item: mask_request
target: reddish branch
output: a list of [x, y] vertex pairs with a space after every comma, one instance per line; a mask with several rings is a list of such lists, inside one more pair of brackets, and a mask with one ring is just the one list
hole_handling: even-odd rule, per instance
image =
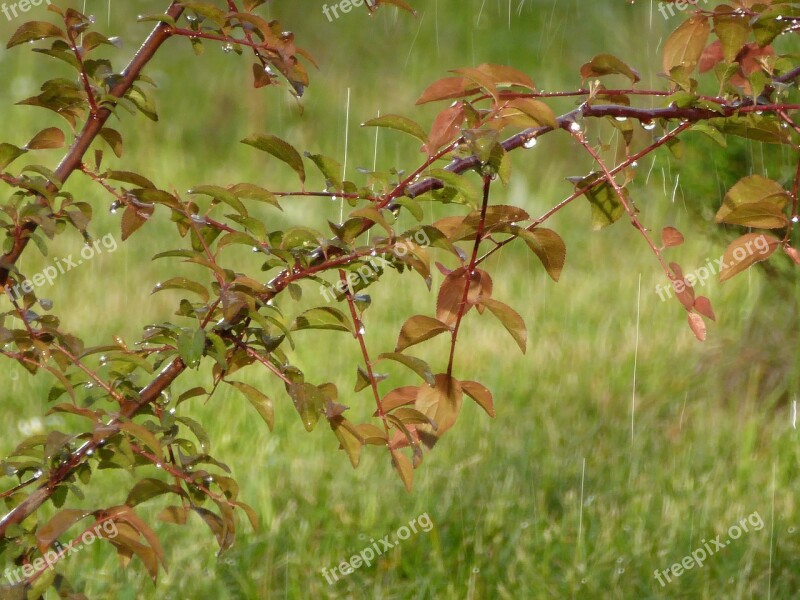
[[[695, 122], [757, 111], [771, 112], [800, 109], [800, 105], [772, 104], [753, 106], [736, 106], [714, 97], [717, 109], [672, 106], [648, 109], [617, 105], [583, 105], [557, 119], [558, 128], [569, 129], [570, 124], [584, 117], [625, 117], [646, 122], [660, 119], [685, 121], [679, 127], [613, 169], [603, 168], [605, 177], [575, 193], [535, 222], [535, 226], [593, 187], [607, 181], [613, 184], [613, 175], [691, 126]], [[175, 358], [142, 390], [137, 401], [125, 403], [119, 415], [95, 433], [95, 437], [73, 452], [67, 460], [51, 472], [42, 485], [0, 520], [0, 537], [4, 537], [9, 526], [20, 523], [47, 501], [57, 487], [66, 481], [80, 464], [110, 437], [120, 431], [120, 424], [130, 419], [158, 398], [187, 367], [180, 358]], [[162, 23], [156, 27], [123, 73], [119, 82], [111, 91], [111, 95], [121, 98], [136, 80], [143, 67], [148, 63], [164, 41], [173, 34], [201, 37], [251, 46], [256, 50], [265, 46], [246, 40], [223, 39], [213, 35], [178, 29]], [[270, 282], [270, 291], [261, 299], [268, 300], [276, 296], [291, 283], [318, 272], [350, 264], [362, 256], [358, 252], [343, 254], [335, 249], [324, 250], [320, 248], [315, 253], [310, 266], [304, 269], [287, 269]], [[414, 197], [443, 187], [443, 183], [435, 178], [420, 178], [426, 170], [463, 140], [457, 140], [430, 158], [377, 203], [379, 209], [390, 207], [392, 202], [401, 196]], [[56, 171], [56, 175], [62, 183], [80, 166], [84, 155], [111, 114], [108, 108], [99, 108], [94, 118], [90, 118]], [[12, 265], [19, 257], [37, 226], [29, 221], [15, 237], [13, 249], [2, 257], [2, 264]], [[507, 152], [518, 149], [531, 139], [553, 131], [552, 127], [545, 126], [526, 130], [504, 141], [502, 145]], [[478, 156], [452, 159], [445, 169], [458, 175], [481, 165]], [[485, 257], [478, 259], [478, 235], [468, 271], [472, 272]], [[776, 83], [786, 83], [800, 75], [800, 68], [775, 79]], [[174, 1], [166, 13], [174, 19], [178, 18], [184, 9]], [[619, 92], [642, 95], [666, 95], [661, 92], [623, 90]], [[0, 285], [6, 285], [9, 270], [0, 267]], [[486, 209], [489, 183], [484, 179], [483, 216]], [[550, 96], [589, 95], [588, 90], [572, 93], [554, 94]], [[361, 233], [374, 225], [366, 220]], [[307, 193], [304, 195], [327, 195], [320, 193]], [[208, 316], [201, 326], [208, 326]], [[91, 106], [91, 91], [87, 90]], [[448, 372], [452, 369], [452, 356]]]

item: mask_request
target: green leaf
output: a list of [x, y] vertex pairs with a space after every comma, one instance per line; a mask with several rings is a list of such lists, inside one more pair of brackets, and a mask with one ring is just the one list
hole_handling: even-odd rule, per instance
[[525, 242], [531, 251], [535, 253], [542, 263], [549, 276], [556, 282], [559, 280], [566, 258], [566, 246], [562, 238], [555, 232], [549, 229], [537, 227], [531, 231], [521, 228], [518, 229], [518, 234]]
[[380, 354], [375, 362], [382, 360], [392, 360], [401, 363], [413, 371], [429, 384], [434, 385], [434, 378], [430, 367], [427, 362], [421, 359], [397, 352], [393, 353], [384, 353]]
[[[585, 195], [591, 206], [592, 214], [592, 230], [598, 230], [602, 229], [617, 221], [625, 214], [625, 210], [613, 188], [606, 180], [586, 191]], [[576, 191], [603, 179], [603, 173], [595, 172], [586, 177], [569, 179], [575, 184]], [[623, 188], [623, 194], [628, 193]]]
[[418, 139], [424, 143], [427, 142], [428, 135], [421, 126], [412, 120], [402, 116], [391, 114], [387, 114], [362, 123], [362, 127], [379, 127], [392, 129], [406, 133]]
[[265, 395], [254, 387], [244, 383], [233, 381], [227, 381], [225, 382], [234, 387], [244, 395], [249, 400], [251, 404], [257, 411], [267, 425], [271, 432], [274, 428], [274, 409], [272, 401]]
[[[727, 223], [745, 225], [752, 227], [767, 227], [771, 229], [771, 225], [747, 225], [747, 221], [751, 220], [758, 223], [764, 222], [781, 227], [786, 219], [782, 211], [791, 197], [786, 189], [778, 182], [758, 175], [751, 175], [741, 179], [731, 187], [724, 197], [723, 203], [715, 217], [717, 223]], [[746, 205], [754, 205], [751, 210], [746, 209]]]
[[241, 215], [248, 216], [248, 211], [233, 192], [219, 186], [211, 185], [204, 185], [194, 187], [188, 191], [189, 194], [198, 195], [206, 195], [211, 197], [220, 202], [227, 204]]
[[317, 423], [322, 409], [323, 401], [323, 397], [318, 387], [308, 383], [295, 383], [287, 385], [287, 389], [300, 416], [304, 426], [307, 431], [312, 431]]
[[342, 166], [335, 160], [329, 157], [319, 154], [312, 154], [306, 151], [305, 156], [312, 160], [323, 175], [326, 181], [326, 187], [330, 189], [341, 190], [343, 186], [342, 177]]
[[591, 78], [614, 74], [624, 75], [634, 84], [640, 81], [640, 76], [637, 70], [634, 69], [618, 58], [609, 54], [601, 54], [594, 57], [588, 62], [581, 67], [581, 77], [585, 80]]
[[51, 37], [58, 37], [64, 39], [66, 38], [64, 31], [50, 23], [42, 21], [31, 21], [20, 26], [12, 36], [7, 44], [6, 48], [8, 49], [21, 44]]
[[290, 329], [292, 330], [317, 329], [355, 332], [351, 321], [341, 311], [333, 307], [317, 307], [304, 312], [293, 320]]
[[253, 135], [242, 140], [242, 143], [249, 145], [268, 153], [289, 165], [297, 174], [301, 182], [305, 182], [306, 176], [302, 158], [295, 148], [283, 140], [273, 135]]
[[206, 335], [204, 329], [197, 329], [195, 330], [187, 329], [182, 331], [178, 338], [178, 351], [180, 356], [183, 361], [189, 368], [193, 368], [199, 365], [204, 352], [206, 341]]
[[138, 173], [126, 171], [117, 171], [109, 170], [103, 176], [104, 178], [129, 183], [139, 188], [152, 189], [156, 189], [156, 186], [148, 179]]
[[229, 188], [232, 193], [236, 195], [237, 198], [242, 199], [253, 200], [267, 203], [281, 210], [282, 209], [275, 195], [265, 188], [249, 183], [239, 183]]
[[128, 494], [125, 504], [131, 508], [157, 496], [172, 493], [177, 493], [179, 489], [160, 480], [152, 478], [146, 478], [137, 482]]
[[210, 297], [209, 293], [206, 287], [197, 282], [188, 279], [183, 277], [176, 277], [160, 283], [155, 286], [151, 293], [154, 294], [161, 291], [169, 289], [181, 289], [193, 292], [198, 295], [207, 303]]
[[120, 158], [123, 153], [123, 141], [121, 135], [117, 130], [110, 128], [102, 128], [99, 134], [102, 139], [107, 143], [117, 157]]
[[0, 143], [0, 170], [4, 170], [8, 165], [19, 157], [27, 152], [26, 150], [7, 143]]

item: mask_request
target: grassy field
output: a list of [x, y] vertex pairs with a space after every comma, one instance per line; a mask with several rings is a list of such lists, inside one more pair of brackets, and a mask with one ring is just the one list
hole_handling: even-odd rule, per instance
[[[777, 280], [756, 269], [721, 286], [712, 280], [701, 291], [713, 300], [718, 317], [705, 345], [694, 340], [678, 302], [662, 302], [653, 289], [665, 279], [640, 236], [623, 221], [599, 233], [591, 233], [589, 206], [581, 199], [549, 223], [568, 243], [567, 269], [555, 285], [526, 248], [509, 246], [492, 260], [496, 295], [522, 312], [529, 330], [529, 350], [523, 357], [505, 331], [487, 316], [469, 315], [456, 356], [456, 374], [485, 383], [495, 393], [497, 419], [466, 403], [457, 425], [424, 460], [411, 495], [403, 490], [384, 453], [370, 450], [355, 472], [325, 427], [307, 435], [282, 387], [254, 366], [237, 377], [262, 389], [276, 400], [277, 425], [271, 434], [243, 398], [222, 388], [209, 404], [186, 402], [178, 410], [208, 425], [213, 455], [229, 465], [262, 523], [256, 532], [242, 521], [235, 548], [218, 558], [212, 534], [197, 519], [182, 527], [157, 525], [170, 565], [154, 587], [138, 561], [124, 571], [109, 546], [97, 543], [58, 567], [91, 599], [311, 598], [456, 599], [577, 598], [790, 599], [800, 595], [799, 442], [790, 409], [800, 389], [800, 350], [798, 346], [800, 279], [784, 268]], [[286, 169], [237, 142], [253, 132], [273, 132], [302, 149], [347, 159], [349, 177], [357, 177], [356, 167], [409, 167], [418, 156], [416, 146], [403, 137], [357, 126], [377, 114], [402, 113], [428, 125], [436, 109], [412, 106], [422, 88], [451, 69], [485, 62], [506, 63], [530, 73], [543, 90], [568, 89], [580, 86], [579, 66], [594, 54], [610, 51], [640, 68], [644, 86], [658, 86], [658, 48], [679, 17], [666, 22], [650, 3], [507, 0], [427, 0], [416, 20], [388, 8], [371, 19], [357, 10], [328, 23], [317, 0], [274, 1], [263, 12], [280, 20], [321, 64], [303, 101], [303, 114], [283, 89], [251, 90], [249, 62], [209, 44], [203, 57], [195, 57], [185, 40], [172, 40], [146, 72], [158, 82], [159, 124], [127, 116], [116, 124], [126, 139], [126, 155], [112, 165], [140, 171], [166, 190], [251, 180], [275, 190], [296, 187]], [[716, 231], [707, 214], [737, 177], [755, 172], [787, 181], [794, 171], [791, 154], [753, 144], [732, 144], [730, 160], [696, 136], [689, 136], [685, 161], [677, 162], [665, 151], [642, 163], [633, 189], [647, 227], [678, 226], [689, 242], [669, 255], [690, 271], [720, 256], [733, 234]], [[113, 334], [135, 342], [145, 325], [171, 319], [177, 295], [149, 294], [155, 284], [175, 274], [173, 263], [149, 260], [154, 253], [178, 247], [167, 219], [156, 219], [127, 242], [66, 274], [45, 292], [65, 326], [92, 344], [109, 343]], [[493, 202], [517, 204], [537, 216], [572, 191], [565, 176], [586, 174], [593, 166], [560, 133], [513, 157], [516, 179]], [[34, 93], [41, 81], [67, 72], [24, 48], [0, 52], [2, 140], [22, 145], [42, 127], [63, 125], [58, 117], [11, 104]], [[0, 372], [0, 456], [41, 427], [50, 380], [5, 361]], [[334, 381], [351, 409], [365, 421], [373, 408], [367, 391], [348, 397], [360, 352], [346, 334], [307, 334], [294, 360], [312, 382]], [[390, 350], [407, 315], [433, 312], [435, 298], [414, 275], [391, 276], [373, 288], [365, 339], [377, 351]], [[109, 16], [106, 0], [86, 0], [100, 27], [126, 41], [115, 63], [118, 69], [148, 31], [131, 16], [160, 9], [165, 1], [114, 3]], [[434, 526], [400, 543], [378, 560], [329, 586], [322, 573], [424, 513]], [[338, 218], [339, 206], [323, 200], [287, 199], [284, 214], [266, 208], [262, 214], [273, 228], [300, 223], [324, 229], [326, 219]], [[653, 573], [672, 565], [748, 517], [751, 530], [662, 588]], [[131, 477], [106, 471], [97, 473], [84, 501], [71, 497], [69, 507], [122, 504]], [[94, 234], [119, 233], [119, 215], [109, 214], [110, 197], [77, 176], [68, 189], [95, 206]], [[59, 237], [50, 254], [57, 257], [80, 251], [81, 238], [71, 234]], [[292, 316], [319, 297], [316, 283], [307, 285], [301, 307], [282, 298], [281, 308]], [[24, 271], [35, 273], [50, 261], [30, 248], [20, 263]], [[205, 381], [206, 369], [180, 377], [172, 397]], [[442, 348], [434, 345], [419, 354], [443, 368]], [[44, 425], [70, 430], [81, 424], [49, 417]], [[0, 33], [5, 39], [20, 22], [0, 20]], [[144, 504], [141, 514], [154, 518], [161, 504]], [[30, 18], [44, 18], [43, 7], [33, 7]]]

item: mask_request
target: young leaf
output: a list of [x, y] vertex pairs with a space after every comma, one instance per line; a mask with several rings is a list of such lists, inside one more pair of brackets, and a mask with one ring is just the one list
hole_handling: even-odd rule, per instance
[[555, 281], [559, 281], [560, 277], [566, 258], [566, 246], [563, 240], [556, 232], [546, 228], [537, 228], [531, 231], [521, 228], [517, 231], [529, 248], [540, 260], [549, 276]]
[[483, 298], [480, 302], [488, 308], [496, 318], [497, 317], [512, 336], [524, 354], [526, 352], [527, 334], [527, 330], [523, 319], [514, 309], [503, 303], [493, 299]]
[[341, 311], [333, 307], [319, 307], [308, 310], [296, 317], [290, 327], [291, 330], [315, 329], [319, 329], [354, 332], [352, 321], [346, 317]]
[[272, 401], [265, 395], [254, 387], [244, 383], [233, 381], [227, 381], [225, 382], [234, 387], [244, 395], [249, 400], [251, 404], [257, 411], [267, 425], [271, 432], [274, 428], [274, 410]]
[[684, 243], [684, 235], [678, 230], [676, 228], [667, 226], [662, 229], [662, 243], [665, 248], [678, 246]]
[[690, 327], [697, 338], [701, 342], [706, 340], [707, 331], [706, 326], [702, 318], [699, 314], [689, 313], [688, 316], [688, 322]]
[[409, 134], [415, 137], [424, 143], [428, 140], [427, 135], [420, 125], [408, 118], [392, 114], [388, 114], [367, 121], [361, 126], [372, 127], [376, 127], [389, 128]]
[[756, 205], [756, 211], [751, 216], [762, 212], [766, 217], [774, 219], [778, 217], [776, 212], [766, 213], [765, 204], [770, 204], [776, 207], [779, 213], [790, 199], [789, 194], [779, 182], [756, 175], [751, 175], [741, 179], [731, 187], [724, 197], [723, 203], [716, 215], [715, 220], [719, 223], [726, 222], [731, 223], [730, 218], [741, 221], [743, 213], [737, 214], [737, 209], [752, 204]]
[[26, 150], [7, 143], [0, 143], [0, 170], [4, 170], [8, 165], [19, 157], [27, 152]]
[[465, 394], [466, 394], [476, 402], [490, 417], [495, 418], [495, 412], [492, 394], [486, 387], [479, 383], [474, 381], [462, 381], [461, 386]]
[[462, 77], [448, 77], [436, 81], [425, 90], [415, 104], [420, 105], [430, 102], [448, 99], [462, 98], [477, 94], [481, 89]]
[[446, 323], [434, 318], [421, 315], [417, 315], [409, 318], [403, 325], [401, 329], [395, 350], [395, 352], [400, 352], [409, 347], [432, 338], [440, 334], [450, 330], [450, 328]]
[[302, 158], [295, 148], [283, 140], [273, 135], [253, 135], [242, 140], [242, 143], [249, 145], [268, 153], [289, 165], [297, 174], [301, 182], [305, 182], [306, 177], [305, 170]]
[[65, 143], [65, 135], [61, 129], [55, 127], [51, 127], [43, 130], [38, 133], [26, 144], [25, 148], [29, 150], [48, 149], [54, 149], [63, 147]]
[[12, 36], [8, 42], [6, 48], [8, 49], [21, 44], [51, 37], [58, 37], [63, 39], [66, 37], [64, 31], [50, 23], [42, 21], [31, 21], [20, 26]]
[[634, 84], [640, 81], [640, 76], [637, 70], [634, 69], [615, 56], [608, 54], [601, 54], [594, 57], [588, 62], [583, 65], [580, 72], [583, 80], [591, 78], [614, 74], [624, 75]]
[[745, 270], [754, 264], [768, 259], [780, 244], [779, 240], [772, 236], [765, 234], [750, 233], [742, 236], [732, 242], [725, 251], [723, 257], [723, 266], [719, 274], [719, 281], [722, 282]]
[[698, 63], [710, 34], [710, 27], [707, 16], [692, 16], [681, 24], [668, 38], [664, 44], [663, 57], [663, 70], [669, 75], [674, 67], [683, 67], [689, 75], [694, 70]]
[[397, 471], [406, 489], [409, 493], [412, 491], [413, 483], [413, 466], [407, 457], [397, 450], [391, 450], [393, 468]]

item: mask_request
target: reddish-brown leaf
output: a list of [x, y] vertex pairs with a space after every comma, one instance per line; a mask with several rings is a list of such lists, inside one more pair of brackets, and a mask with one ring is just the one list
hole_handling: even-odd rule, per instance
[[708, 298], [703, 296], [700, 296], [695, 299], [694, 308], [697, 312], [713, 321], [717, 321], [715, 315], [711, 302]]
[[699, 341], [705, 341], [707, 332], [705, 324], [701, 316], [695, 313], [688, 313], [688, 319], [689, 325], [695, 335]]
[[461, 126], [465, 117], [463, 103], [459, 102], [458, 103], [443, 110], [435, 119], [428, 137], [428, 142], [423, 145], [423, 149], [429, 156], [434, 154], [440, 149], [457, 138], [461, 130]]
[[682, 233], [674, 227], [667, 226], [662, 229], [662, 243], [664, 247], [671, 247], [678, 246], [684, 243], [685, 239]]

